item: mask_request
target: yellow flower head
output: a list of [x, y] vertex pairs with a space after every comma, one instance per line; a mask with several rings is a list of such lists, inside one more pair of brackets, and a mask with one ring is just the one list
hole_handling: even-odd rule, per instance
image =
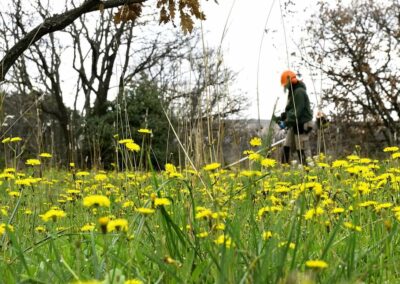
[[89, 223], [87, 224], [86, 224], [83, 226], [82, 227], [80, 230], [82, 232], [89, 232], [94, 230], [95, 226], [95, 224], [93, 223]]
[[29, 165], [34, 166], [39, 165], [41, 164], [40, 160], [36, 159], [29, 159], [24, 163], [27, 165]]
[[121, 144], [133, 143], [134, 142], [133, 139], [121, 139], [123, 140], [119, 140], [118, 143]]
[[152, 214], [156, 211], [155, 210], [151, 208], [146, 208], [142, 207], [140, 208], [136, 208], [135, 211], [137, 212], [145, 215]]
[[349, 166], [349, 163], [345, 160], [337, 160], [333, 162], [332, 165], [333, 168], [344, 168]]
[[281, 241], [278, 245], [279, 248], [280, 246], [280, 248], [288, 246], [290, 250], [291, 249], [295, 249], [296, 248], [296, 244], [292, 242], [291, 241], [288, 245], [288, 242], [284, 241], [282, 243]]
[[356, 161], [360, 159], [361, 158], [357, 155], [350, 155], [346, 157], [348, 160], [352, 161]]
[[125, 280], [124, 284], [142, 284], [144, 283], [140, 280], [136, 279], [128, 279], [130, 280]]
[[43, 226], [37, 226], [35, 229], [36, 232], [41, 233], [46, 232], [46, 228]]
[[322, 260], [309, 260], [307, 261], [306, 262], [306, 267], [310, 268], [319, 269], [324, 269], [328, 267], [328, 263]]
[[276, 160], [268, 158], [266, 158], [261, 161], [261, 165], [267, 168], [272, 167], [274, 167], [276, 164]]
[[344, 222], [343, 225], [347, 228], [354, 231], [359, 232], [363, 231], [362, 230], [361, 226], [357, 226], [349, 222]]
[[18, 142], [22, 141], [22, 138], [20, 137], [14, 137], [10, 139], [10, 142]]
[[253, 137], [250, 141], [250, 145], [254, 147], [260, 146], [262, 145], [262, 141], [261, 138], [257, 137]]
[[209, 234], [209, 233], [205, 231], [197, 234], [196, 233], [196, 237], [201, 238], [206, 238]]
[[140, 151], [140, 146], [137, 144], [133, 142], [129, 142], [131, 143], [126, 143], [125, 145], [127, 149], [131, 151], [138, 152]]
[[273, 235], [271, 231], [264, 231], [262, 234], [263, 241], [264, 240], [269, 240]]
[[144, 128], [142, 128], [138, 130], [138, 133], [145, 134], [152, 134], [152, 130]]
[[105, 174], [99, 174], [95, 175], [94, 179], [99, 182], [105, 181], [107, 179], [107, 175]]
[[40, 157], [45, 158], [52, 158], [52, 155], [49, 153], [44, 152], [46, 153], [42, 153], [38, 156]]
[[388, 147], [384, 148], [384, 150], [382, 151], [387, 152], [395, 152], [399, 151], [399, 147], [395, 146], [390, 146], [392, 147]]
[[129, 200], [130, 201], [125, 201], [122, 205], [123, 208], [133, 207], [134, 206], [134, 202]]
[[210, 171], [215, 170], [221, 167], [221, 164], [219, 163], [210, 163], [212, 164], [208, 164], [202, 168], [205, 169], [203, 170]]
[[100, 217], [98, 220], [98, 222], [100, 226], [102, 233], [105, 234], [107, 233], [107, 226], [110, 221], [110, 218], [108, 217]]
[[214, 242], [219, 245], [224, 245], [225, 243], [226, 248], [230, 248], [232, 244], [232, 242], [231, 238], [224, 235], [222, 235], [218, 237]]
[[393, 153], [391, 157], [393, 158], [391, 159], [399, 159], [400, 157], [400, 152], [397, 152]]
[[43, 221], [48, 222], [50, 220], [56, 221], [58, 218], [62, 218], [66, 216], [66, 214], [63, 210], [57, 209], [49, 209], [45, 214], [41, 215], [39, 215], [42, 219]]
[[115, 231], [120, 232], [120, 231], [125, 232], [128, 230], [128, 221], [125, 219], [116, 219], [108, 222], [107, 227], [107, 232], [111, 232]]
[[176, 167], [172, 164], [171, 163], [167, 163], [166, 165], [165, 163], [165, 171], [169, 174], [175, 173], [177, 171]]
[[251, 153], [250, 155], [249, 153], [249, 157], [248, 155], [250, 161], [258, 161], [262, 159], [262, 158], [261, 154], [257, 153]]
[[9, 231], [13, 231], [14, 229], [12, 225], [8, 225], [8, 224], [3, 223], [1, 224], [0, 225], [0, 235], [3, 235], [7, 230], [8, 229]]
[[155, 206], [163, 206], [170, 205], [171, 203], [171, 201], [167, 198], [155, 198], [154, 203]]
[[105, 207], [109, 207], [110, 205], [110, 201], [108, 197], [101, 195], [92, 195], [84, 198], [83, 203], [84, 206], [87, 207], [95, 206], [96, 207], [102, 206]]
[[85, 176], [89, 176], [91, 174], [89, 172], [85, 171], [80, 171], [76, 173], [76, 176], [81, 177]]

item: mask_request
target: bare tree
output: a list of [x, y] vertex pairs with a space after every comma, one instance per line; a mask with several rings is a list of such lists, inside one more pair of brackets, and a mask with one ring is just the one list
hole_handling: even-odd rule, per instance
[[[136, 18], [137, 6], [149, 1], [143, 0], [86, 0], [80, 5], [74, 8], [68, 9], [64, 12], [60, 14], [56, 14], [45, 18], [44, 21], [33, 29], [27, 32], [26, 35], [19, 40], [11, 47], [5, 51], [3, 57], [0, 61], [0, 82], [4, 81], [7, 73], [11, 67], [22, 54], [26, 50], [33, 44], [46, 35], [63, 29], [71, 24], [77, 19], [90, 12], [120, 7], [115, 17], [115, 22], [125, 22]], [[205, 16], [200, 10], [199, 0], [180, 1], [178, 6], [174, 0], [159, 0], [156, 4], [160, 11], [160, 23], [174, 22], [176, 11], [178, 11], [181, 21], [181, 28], [185, 33], [193, 31], [193, 22], [192, 17], [204, 20]]]
[[394, 143], [393, 139], [399, 133], [400, 127], [400, 72], [397, 67], [400, 61], [400, 2], [393, 0], [384, 2], [382, 1], [365, 0], [361, 1], [352, 1], [347, 6], [340, 1], [334, 6], [330, 5], [324, 1], [319, 2], [319, 12], [307, 23], [307, 28], [310, 38], [308, 49], [308, 54], [315, 69], [319, 69], [328, 80], [322, 97], [326, 104], [332, 104], [335, 108], [337, 119], [347, 120], [352, 126], [362, 122], [368, 127], [370, 135], [375, 135], [377, 127], [383, 127], [388, 131], [383, 131], [387, 143]]

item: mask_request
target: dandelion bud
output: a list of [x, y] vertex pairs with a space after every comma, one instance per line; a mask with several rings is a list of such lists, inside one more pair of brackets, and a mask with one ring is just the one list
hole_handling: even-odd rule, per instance
[[109, 222], [109, 218], [107, 217], [102, 217], [98, 219], [98, 222], [100, 226], [102, 233], [105, 234], [107, 233], [107, 226]]

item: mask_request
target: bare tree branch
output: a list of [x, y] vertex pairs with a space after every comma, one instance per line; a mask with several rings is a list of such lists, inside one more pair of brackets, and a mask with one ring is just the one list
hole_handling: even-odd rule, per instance
[[147, 0], [110, 0], [106, 1], [94, 0], [87, 0], [80, 6], [65, 12], [61, 14], [57, 14], [44, 20], [42, 23], [28, 33], [21, 39], [9, 50], [6, 53], [0, 62], [0, 82], [5, 81], [5, 76], [11, 67], [26, 49], [28, 49], [30, 45], [36, 42], [46, 35], [53, 32], [58, 31], [63, 29], [72, 23], [78, 18], [87, 13], [99, 10], [100, 3], [104, 9], [108, 9], [125, 5], [144, 3]]

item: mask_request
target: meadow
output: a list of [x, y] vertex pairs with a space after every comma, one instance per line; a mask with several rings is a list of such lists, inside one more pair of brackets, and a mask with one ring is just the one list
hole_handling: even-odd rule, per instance
[[[281, 165], [267, 156], [256, 152], [260, 140], [254, 138], [245, 154], [250, 162], [248, 167], [225, 168], [218, 163], [211, 163], [198, 168], [183, 168], [167, 163], [163, 171], [135, 169], [130, 162], [140, 155], [141, 147], [129, 139], [120, 140], [118, 145], [127, 163], [124, 171], [81, 170], [72, 163], [64, 170], [53, 167], [51, 163], [52, 155], [46, 152], [25, 161], [26, 167], [21, 171], [9, 164], [0, 173], [0, 237], [1, 244], [0, 267], [0, 283], [256, 283], [395, 283], [400, 277], [399, 223], [400, 219], [400, 150], [395, 146], [382, 149], [387, 158], [382, 160], [363, 157], [361, 148], [356, 148], [354, 154], [340, 159], [332, 159], [321, 154], [303, 168], [296, 165]], [[15, 137], [3, 139], [4, 148], [13, 148], [20, 140]]]

